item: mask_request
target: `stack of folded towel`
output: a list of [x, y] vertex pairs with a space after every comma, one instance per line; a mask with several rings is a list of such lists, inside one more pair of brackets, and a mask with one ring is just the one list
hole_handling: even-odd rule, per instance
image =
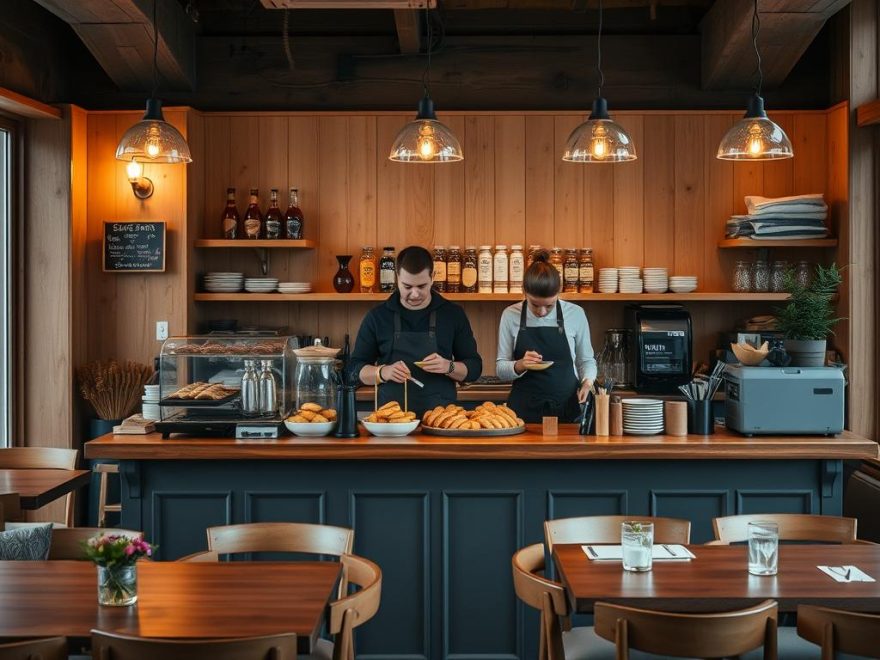
[[764, 240], [805, 239], [826, 237], [829, 233], [825, 224], [828, 208], [821, 193], [777, 198], [766, 198], [758, 196], [746, 196], [745, 200], [749, 215], [733, 215], [727, 223], [727, 238], [747, 237]]

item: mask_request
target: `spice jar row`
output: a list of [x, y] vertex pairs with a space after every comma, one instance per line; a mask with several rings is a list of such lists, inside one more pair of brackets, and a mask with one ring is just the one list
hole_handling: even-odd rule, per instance
[[795, 283], [804, 287], [808, 286], [812, 278], [813, 266], [807, 261], [799, 261], [796, 267], [785, 261], [774, 261], [771, 267], [766, 261], [760, 259], [753, 262], [743, 261], [737, 261], [733, 276], [732, 287], [735, 292], [775, 292], [780, 293], [786, 291], [786, 276], [790, 273]]

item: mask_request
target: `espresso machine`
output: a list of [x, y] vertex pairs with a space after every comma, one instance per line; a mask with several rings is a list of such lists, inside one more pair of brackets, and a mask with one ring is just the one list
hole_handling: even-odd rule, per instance
[[626, 325], [630, 332], [629, 351], [633, 377], [633, 384], [637, 392], [656, 393], [678, 393], [677, 387], [691, 381], [692, 347], [692, 324], [689, 312], [682, 305], [661, 303], [652, 304], [628, 305], [625, 311]]

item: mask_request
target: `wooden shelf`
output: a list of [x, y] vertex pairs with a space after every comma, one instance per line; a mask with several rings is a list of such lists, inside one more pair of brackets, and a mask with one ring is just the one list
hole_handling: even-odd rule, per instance
[[880, 99], [876, 99], [862, 105], [857, 108], [857, 123], [859, 127], [864, 127], [874, 125], [880, 123]]
[[[562, 294], [562, 299], [571, 301], [586, 302], [712, 302], [785, 301], [788, 297], [788, 293], [774, 293], [694, 292], [686, 294], [667, 293], [663, 294], [603, 294], [599, 293], [587, 294]], [[375, 293], [355, 293], [341, 294], [333, 292], [316, 292], [304, 294], [260, 293], [243, 293], [195, 293], [194, 300], [204, 302], [377, 302], [385, 300], [389, 294]], [[443, 294], [444, 298], [457, 302], [518, 302], [524, 298], [519, 294]]]
[[266, 239], [253, 240], [241, 239], [197, 239], [194, 247], [201, 248], [286, 248], [313, 249], [317, 247], [316, 241], [308, 239], [299, 240], [283, 239], [272, 240]]
[[753, 249], [772, 248], [825, 248], [836, 247], [838, 243], [837, 239], [832, 238], [818, 239], [778, 240], [765, 240], [745, 238], [737, 238], [733, 239], [726, 239], [719, 241], [718, 248], [749, 248]]

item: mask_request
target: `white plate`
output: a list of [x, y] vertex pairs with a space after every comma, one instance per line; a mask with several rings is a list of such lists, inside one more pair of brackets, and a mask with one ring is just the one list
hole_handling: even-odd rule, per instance
[[319, 437], [328, 435], [333, 430], [336, 425], [336, 421], [317, 423], [302, 423], [292, 422], [285, 420], [284, 423], [287, 429], [297, 436], [308, 437]]
[[372, 435], [380, 437], [401, 437], [407, 435], [415, 430], [421, 422], [418, 418], [412, 421], [404, 423], [381, 423], [361, 421], [361, 423]]
[[629, 405], [638, 406], [663, 406], [663, 400], [659, 400], [648, 398], [625, 398], [620, 402], [625, 406]]

